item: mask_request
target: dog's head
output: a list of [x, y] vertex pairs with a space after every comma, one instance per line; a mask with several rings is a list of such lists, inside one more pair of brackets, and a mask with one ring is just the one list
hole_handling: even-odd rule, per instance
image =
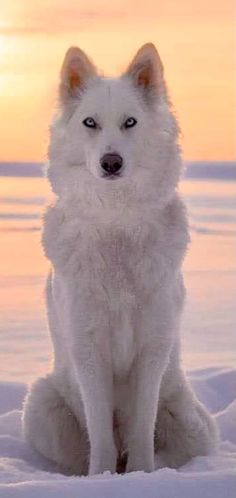
[[155, 47], [151, 44], [146, 44], [138, 52], [124, 74], [115, 79], [104, 78], [99, 76], [93, 64], [81, 49], [71, 47], [67, 52], [62, 66], [59, 96], [61, 112], [51, 127], [51, 141], [49, 149], [49, 177], [54, 191], [60, 195], [67, 194], [81, 190], [83, 183], [96, 190], [122, 189], [122, 185], [132, 185], [136, 192], [144, 190], [146, 181], [155, 186], [157, 197], [163, 190], [175, 188], [179, 173], [178, 147], [177, 143], [178, 129], [175, 119], [171, 113], [164, 79], [162, 63]]

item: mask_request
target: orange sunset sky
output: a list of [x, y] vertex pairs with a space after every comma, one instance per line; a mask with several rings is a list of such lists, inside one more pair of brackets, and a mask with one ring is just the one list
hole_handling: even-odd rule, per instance
[[49, 120], [55, 103], [59, 71], [65, 52], [70, 45], [77, 45], [84, 49], [107, 75], [117, 75], [123, 69], [140, 45], [148, 41], [155, 43], [163, 60], [170, 92], [182, 129], [184, 158], [190, 160], [235, 160], [235, 45], [235, 4], [233, 0], [48, 0], [0, 0], [0, 161], [41, 161], [45, 159]]

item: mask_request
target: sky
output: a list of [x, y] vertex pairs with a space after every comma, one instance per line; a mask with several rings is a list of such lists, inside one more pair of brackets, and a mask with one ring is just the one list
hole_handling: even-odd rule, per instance
[[76, 45], [85, 50], [99, 68], [108, 76], [117, 76], [124, 69], [140, 46], [148, 41], [155, 42], [164, 64], [166, 79], [173, 104], [181, 126], [183, 155], [186, 160], [236, 160], [236, 124], [235, 113], [236, 105], [235, 90], [236, 86], [235, 69], [235, 0], [85, 0], [9, 0], [0, 0], [0, 161], [44, 161], [46, 157], [49, 124], [56, 103], [59, 71], [66, 51], [70, 45]]

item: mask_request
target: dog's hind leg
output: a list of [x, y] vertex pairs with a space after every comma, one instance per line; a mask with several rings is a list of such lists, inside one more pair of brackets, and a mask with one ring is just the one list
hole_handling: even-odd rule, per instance
[[36, 381], [31, 388], [25, 402], [23, 417], [23, 429], [26, 438], [32, 446], [36, 450], [48, 459], [56, 463], [61, 471], [66, 474], [73, 474], [86, 475], [88, 470], [89, 452], [89, 445], [86, 431], [81, 428], [77, 419], [53, 385], [51, 375]]
[[160, 399], [155, 431], [155, 452], [157, 456], [157, 467], [167, 466], [176, 468], [184, 464], [193, 457], [200, 455], [207, 455], [211, 453], [215, 450], [217, 441], [217, 431], [214, 421], [205, 408], [195, 396], [184, 377], [180, 371], [179, 378], [178, 387], [166, 397]]

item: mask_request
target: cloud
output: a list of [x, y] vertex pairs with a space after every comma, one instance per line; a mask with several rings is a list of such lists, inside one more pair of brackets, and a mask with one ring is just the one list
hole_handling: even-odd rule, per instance
[[190, 23], [220, 20], [233, 21], [233, 0], [198, 0], [198, 3], [194, 0], [171, 0], [164, 2], [160, 0], [147, 0], [140, 2], [136, 0], [86, 0], [86, 8], [84, 0], [35, 0], [31, 3], [26, 0], [14, 0], [14, 2], [5, 2], [1, 8], [0, 34], [8, 35], [55, 34], [94, 29], [98, 30], [124, 27], [125, 23], [133, 26], [144, 25], [165, 25]]
[[69, 5], [62, 1], [60, 3], [52, 1], [49, 3], [42, 0], [39, 4], [38, 1], [29, 7], [23, 1], [22, 7], [19, 11], [15, 11], [12, 15], [5, 16], [5, 23], [4, 18], [0, 25], [0, 34], [5, 35], [14, 35], [45, 34], [55, 34], [88, 29], [96, 23], [100, 27], [105, 25], [109, 27], [109, 23], [120, 22], [124, 20], [126, 16], [122, 10], [110, 8], [101, 8], [103, 1], [94, 7], [95, 2], [91, 2], [91, 8], [85, 8], [81, 6], [79, 2], [70, 1]]

